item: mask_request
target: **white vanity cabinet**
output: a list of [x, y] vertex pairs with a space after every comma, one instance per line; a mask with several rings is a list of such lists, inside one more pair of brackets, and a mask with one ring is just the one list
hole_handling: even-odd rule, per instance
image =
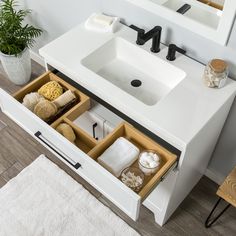
[[[93, 72], [83, 65], [81, 61], [100, 48], [115, 37], [128, 41], [129, 50], [135, 50], [136, 32], [121, 24], [117, 33], [102, 34], [85, 30], [83, 23], [40, 49], [40, 54], [44, 57], [46, 67], [51, 66], [67, 76], [59, 81], [71, 87], [77, 91], [80, 102], [49, 125], [41, 120], [21, 104], [22, 96], [31, 91], [35, 91], [39, 86], [38, 81], [44, 80], [40, 77], [12, 97], [0, 88], [0, 104], [3, 111], [77, 173], [89, 183], [109, 199], [134, 220], [138, 220], [140, 205], [143, 204], [153, 212], [157, 223], [163, 225], [199, 180], [206, 170], [209, 161], [235, 96], [236, 83], [230, 79], [226, 86], [221, 89], [208, 89], [201, 80], [204, 66], [183, 55], [177, 55], [175, 62], [166, 63], [167, 48], [162, 46], [160, 53], [149, 55], [150, 42], [141, 47], [143, 51], [138, 50], [137, 54], [145, 56], [157, 58], [159, 65], [181, 72], [181, 80], [169, 89], [167, 94], [155, 104], [150, 106], [143, 103]], [[144, 187], [137, 193], [131, 190], [104, 168], [96, 161], [99, 155], [114, 142], [117, 138], [122, 136], [128, 138], [142, 149], [153, 149], [160, 153], [164, 159], [163, 165], [157, 173], [146, 180]], [[110, 123], [115, 126], [112, 132], [99, 141], [92, 136], [84, 129], [78, 128], [74, 121], [91, 107], [91, 98], [103, 105], [92, 106], [103, 119], [105, 127]], [[55, 131], [55, 127], [62, 122], [66, 122], [72, 126], [81, 139], [75, 146]], [[132, 55], [129, 55], [129, 60], [132, 61]], [[129, 122], [123, 124], [123, 119]], [[44, 77], [51, 74], [48, 72]]]

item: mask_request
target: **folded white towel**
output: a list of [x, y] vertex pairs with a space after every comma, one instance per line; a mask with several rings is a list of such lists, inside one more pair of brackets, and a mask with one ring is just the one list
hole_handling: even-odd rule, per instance
[[135, 160], [137, 160], [138, 156], [140, 152], [138, 148], [133, 144], [126, 139], [122, 137], [120, 137], [107, 149], [105, 151], [99, 158], [98, 156], [98, 162], [103, 166], [109, 171], [117, 177], [119, 177], [122, 171], [126, 168], [133, 164]]
[[110, 32], [114, 33], [117, 29], [119, 21], [120, 20], [119, 17], [115, 17], [107, 16], [103, 14], [93, 13], [87, 20], [85, 23], [85, 28], [89, 30], [106, 33], [106, 32]]

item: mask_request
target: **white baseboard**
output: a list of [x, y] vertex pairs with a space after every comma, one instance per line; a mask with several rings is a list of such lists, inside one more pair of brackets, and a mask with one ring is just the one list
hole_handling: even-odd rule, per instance
[[207, 169], [205, 173], [205, 177], [206, 176], [213, 181], [219, 185], [222, 184], [223, 180], [224, 182], [225, 176], [223, 176], [215, 171], [208, 169]]
[[31, 50], [30, 51], [30, 56], [32, 60], [33, 60], [42, 66], [45, 67], [45, 65], [43, 57], [42, 57], [37, 53]]

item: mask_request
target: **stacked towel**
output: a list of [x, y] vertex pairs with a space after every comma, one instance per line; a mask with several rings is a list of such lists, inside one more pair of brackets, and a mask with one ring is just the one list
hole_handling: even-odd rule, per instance
[[98, 158], [98, 162], [103, 166], [109, 171], [117, 177], [119, 177], [122, 171], [126, 168], [133, 164], [137, 159], [140, 152], [138, 148], [133, 144], [126, 139], [122, 137], [120, 137]]
[[89, 17], [85, 23], [85, 27], [86, 29], [98, 32], [104, 32], [102, 33], [110, 32], [114, 33], [116, 30], [119, 22], [119, 18], [117, 17], [113, 17], [102, 14], [93, 13], [90, 17]]

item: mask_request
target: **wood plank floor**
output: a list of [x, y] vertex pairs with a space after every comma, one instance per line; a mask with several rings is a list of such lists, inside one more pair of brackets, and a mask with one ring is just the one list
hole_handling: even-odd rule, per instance
[[[217, 199], [215, 193], [218, 186], [206, 177], [203, 177], [196, 187], [192, 191], [179, 207], [165, 226], [161, 227], [156, 224], [152, 213], [146, 208], [142, 206], [139, 220], [135, 223], [127, 217], [99, 193], [80, 178], [72, 173], [68, 168], [54, 157], [51, 153], [5, 115], [0, 110], [0, 188], [7, 183], [10, 179], [14, 177], [34, 160], [42, 153], [55, 162], [86, 188], [102, 202], [113, 210], [118, 215], [134, 228], [141, 234], [147, 236], [151, 235], [156, 236], [161, 235], [166, 236], [187, 235], [196, 236], [212, 235], [236, 236], [236, 208], [230, 208], [222, 217], [218, 222], [209, 229], [204, 229], [204, 221], [209, 213], [213, 205]], [[11, 93], [16, 91], [20, 88], [15, 85], [5, 78], [7, 77], [0, 66], [0, 87]], [[33, 62], [33, 68], [32, 79], [43, 72], [43, 68]]]

